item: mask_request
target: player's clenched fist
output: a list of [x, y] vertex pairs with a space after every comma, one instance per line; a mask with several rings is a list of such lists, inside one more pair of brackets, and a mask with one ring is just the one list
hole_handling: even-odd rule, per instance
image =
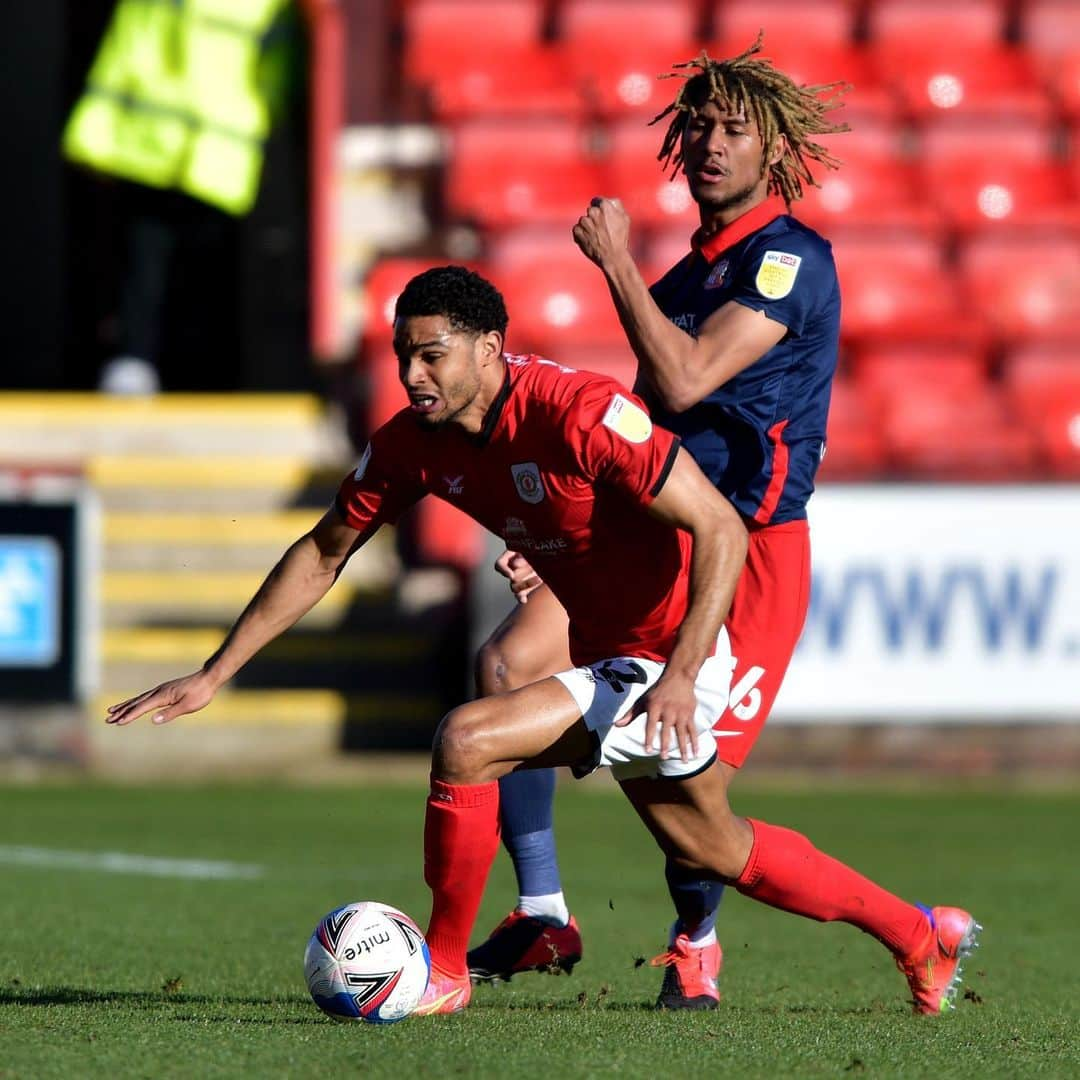
[[573, 230], [573, 238], [583, 253], [597, 265], [603, 267], [614, 257], [628, 252], [629, 244], [630, 218], [618, 199], [596, 197], [592, 201], [588, 210], [578, 221]]

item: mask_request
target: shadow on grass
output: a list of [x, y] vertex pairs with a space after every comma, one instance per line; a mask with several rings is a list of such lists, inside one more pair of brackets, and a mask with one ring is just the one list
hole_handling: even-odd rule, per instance
[[79, 987], [50, 986], [33, 988], [15, 987], [0, 987], [0, 1006], [9, 1005], [40, 1007], [75, 1005], [128, 1005], [140, 1007], [157, 1007], [163, 1005], [231, 1005], [256, 1007], [306, 1005], [311, 1004], [307, 998], [299, 995], [265, 998], [158, 991], [101, 990]]

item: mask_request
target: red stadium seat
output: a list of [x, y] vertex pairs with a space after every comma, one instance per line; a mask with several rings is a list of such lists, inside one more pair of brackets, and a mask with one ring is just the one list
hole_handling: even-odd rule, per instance
[[878, 475], [884, 470], [885, 454], [879, 426], [865, 405], [856, 387], [848, 379], [838, 378], [833, 382], [827, 428], [826, 453], [822, 461], [819, 477], [823, 481], [868, 479]]
[[669, 47], [673, 60], [682, 59], [686, 44], [694, 40], [697, 34], [698, 8], [696, 0], [562, 0], [557, 13], [557, 37], [572, 50], [587, 48], [603, 49], [613, 38], [625, 43]]
[[562, 223], [568, 227], [602, 188], [601, 173], [587, 155], [584, 133], [576, 124], [555, 122], [509, 123], [477, 122], [461, 126], [454, 132], [445, 188], [446, 199], [451, 212], [482, 224], [497, 226], [525, 223]]
[[1036, 472], [1037, 452], [1033, 436], [1010, 412], [1000, 391], [988, 384], [975, 391], [930, 383], [893, 396], [888, 403], [883, 429], [888, 454], [894, 470], [908, 475], [946, 480], [1003, 481], [1030, 477]]
[[970, 113], [996, 118], [1008, 117], [1044, 123], [1052, 113], [1051, 101], [1040, 84], [1027, 55], [1020, 50], [997, 43], [959, 46], [951, 41], [914, 42], [903, 39], [880, 42], [872, 52], [882, 80], [898, 93], [907, 112], [918, 119], [945, 113]]
[[1073, 0], [1027, 0], [1019, 5], [1020, 23], [1020, 36], [1024, 45], [1040, 64], [1050, 67], [1063, 53], [1080, 51], [1080, 6]]
[[736, 55], [749, 47], [763, 28], [765, 34], [763, 54], [773, 59], [783, 68], [774, 52], [792, 43], [809, 44], [830, 48], [852, 41], [857, 5], [851, 0], [724, 0], [713, 5], [713, 35], [726, 43], [727, 51], [719, 56]]
[[955, 275], [944, 268], [940, 247], [930, 239], [906, 231], [863, 234], [835, 232], [829, 237], [833, 243], [843, 298], [842, 334], [847, 338], [863, 341], [946, 341], [975, 343], [982, 337], [980, 327], [963, 309]]
[[405, 9], [403, 22], [405, 35], [404, 64], [406, 77], [423, 84], [469, 53], [523, 49], [538, 43], [542, 36], [544, 17], [544, 0], [416, 0]]
[[1080, 340], [1080, 247], [1070, 238], [1057, 239], [1009, 233], [1001, 237], [981, 236], [968, 242], [961, 253], [962, 282], [969, 307], [987, 323], [998, 337], [1008, 340], [1022, 340], [1031, 338]]
[[508, 269], [498, 275], [497, 283], [503, 291], [511, 318], [508, 337], [512, 351], [537, 352], [560, 363], [565, 347], [602, 345], [625, 347], [625, 334], [618, 320], [603, 276], [598, 269], [575, 252], [562, 261], [550, 260], [541, 265], [525, 265]]
[[565, 118], [578, 118], [584, 113], [585, 101], [576, 84], [575, 78], [561, 53], [550, 47], [534, 44], [495, 51], [471, 50], [433, 73], [429, 80], [429, 92], [433, 112], [438, 119], [451, 122], [477, 117], [512, 117], [555, 116]]
[[849, 132], [817, 138], [842, 163], [839, 169], [812, 168], [820, 187], [806, 187], [802, 200], [794, 204], [792, 213], [828, 234], [833, 225], [848, 226], [882, 225], [932, 230], [940, 227], [941, 217], [927, 202], [917, 183], [918, 174], [909, 158], [903, 153], [900, 130], [890, 124], [875, 123], [867, 119]]
[[966, 46], [987, 45], [1003, 41], [1007, 24], [1008, 0], [888, 0], [870, 0], [867, 23], [869, 39], [879, 45], [904, 41], [933, 48], [935, 42], [962, 43]]
[[375, 264], [365, 277], [363, 284], [363, 304], [362, 331], [365, 338], [388, 341], [392, 335], [394, 306], [398, 296], [409, 279], [434, 265], [432, 260], [415, 258], [384, 258]]
[[987, 381], [987, 365], [983, 350], [971, 347], [935, 347], [901, 344], [872, 347], [860, 351], [854, 363], [855, 382], [867, 407], [878, 417], [887, 413], [890, 401], [895, 398], [927, 388], [937, 391], [978, 394]]
[[701, 51], [692, 41], [677, 46], [664, 42], [656, 43], [614, 36], [605, 42], [567, 43], [563, 50], [576, 81], [593, 110], [602, 117], [640, 116], [645, 121], [661, 113], [675, 97], [682, 81], [660, 78], [661, 74], [671, 71], [673, 63], [687, 61]]
[[1075, 206], [1072, 181], [1067, 168], [1051, 157], [1051, 132], [1046, 128], [1017, 121], [1009, 123], [999, 119], [962, 120], [958, 117], [943, 120], [924, 129], [922, 141], [922, 171], [925, 188], [952, 223], [961, 229], [993, 225], [1057, 225], [1062, 227], [1080, 224], [1080, 213]]
[[572, 223], [568, 222], [544, 228], [526, 226], [493, 231], [486, 239], [486, 260], [495, 275], [510, 270], [539, 265], [551, 261], [559, 262], [576, 258], [584, 259], [574, 242], [571, 233]]
[[691, 237], [695, 227], [688, 224], [684, 226], [673, 226], [652, 232], [645, 245], [639, 264], [642, 274], [646, 282], [651, 285], [691, 251]]
[[1072, 120], [1080, 120], [1080, 45], [1075, 49], [1062, 55], [1047, 72], [1047, 86], [1065, 116]]
[[1005, 387], [1015, 408], [1034, 433], [1054, 474], [1073, 479], [1080, 477], [1080, 348], [1075, 341], [1022, 347], [1007, 358], [1004, 371]]
[[684, 176], [680, 173], [674, 177], [657, 160], [657, 153], [663, 140], [663, 126], [649, 127], [635, 121], [625, 121], [610, 128], [610, 145], [604, 193], [620, 198], [637, 224], [663, 226], [677, 222], [686, 225], [690, 231], [699, 224], [698, 210], [691, 196]]

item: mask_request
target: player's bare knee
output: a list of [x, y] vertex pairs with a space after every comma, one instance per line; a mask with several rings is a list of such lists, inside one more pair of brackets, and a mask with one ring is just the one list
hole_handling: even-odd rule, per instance
[[473, 702], [454, 709], [444, 717], [434, 736], [432, 762], [433, 772], [438, 778], [454, 783], [475, 783], [484, 778], [484, 771], [490, 765], [489, 742], [477, 703]]

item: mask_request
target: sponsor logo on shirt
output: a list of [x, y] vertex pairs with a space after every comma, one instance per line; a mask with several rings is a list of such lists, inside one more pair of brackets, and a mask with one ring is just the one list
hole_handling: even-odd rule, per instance
[[696, 313], [682, 313], [684, 314], [670, 315], [670, 320], [676, 327], [692, 335], [696, 335]]
[[713, 266], [703, 285], [704, 289], [709, 290], [718, 288], [723, 285], [730, 264], [728, 259], [722, 259]]
[[444, 475], [443, 478], [447, 486], [447, 493], [451, 495], [461, 495], [463, 492], [463, 486], [464, 474], [454, 477]]
[[621, 394], [615, 394], [602, 420], [602, 424], [630, 443], [640, 444], [648, 440], [652, 432], [651, 420], [646, 412]]
[[516, 489], [520, 498], [529, 504], [537, 504], [543, 501], [545, 493], [538, 465], [533, 462], [528, 462], [511, 465], [511, 470]]
[[778, 251], [767, 251], [764, 255], [755, 280], [755, 285], [761, 295], [769, 299], [780, 299], [790, 294], [797, 278], [802, 258], [790, 253]]
[[514, 517], [507, 517], [504, 524], [503, 536], [506, 541], [516, 540], [527, 536], [528, 532], [526, 524], [521, 519]]
[[353, 479], [358, 482], [362, 480], [364, 476], [370, 460], [372, 451], [370, 442], [366, 447], [359, 463], [354, 473]]

